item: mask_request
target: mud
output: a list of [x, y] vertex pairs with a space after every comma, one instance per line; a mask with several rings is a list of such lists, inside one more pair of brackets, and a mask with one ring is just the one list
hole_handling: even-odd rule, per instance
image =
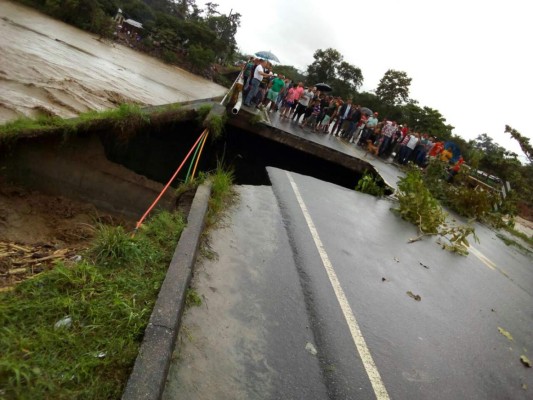
[[144, 105], [157, 105], [223, 96], [228, 89], [178, 68], [164, 63], [127, 47], [107, 41], [102, 41], [96, 36], [80, 30], [20, 5], [2, 0], [0, 4], [0, 37], [10, 40], [0, 40], [0, 124], [24, 116], [50, 115], [68, 118], [90, 110], [101, 110], [114, 107], [118, 104], [126, 102]]
[[72, 200], [62, 196], [53, 196], [9, 184], [4, 181], [0, 181], [0, 291], [12, 288], [19, 282], [51, 269], [57, 261], [66, 260], [73, 260], [80, 256], [87, 247], [94, 235], [97, 223], [118, 224], [131, 228], [134, 222], [98, 211], [92, 204]]

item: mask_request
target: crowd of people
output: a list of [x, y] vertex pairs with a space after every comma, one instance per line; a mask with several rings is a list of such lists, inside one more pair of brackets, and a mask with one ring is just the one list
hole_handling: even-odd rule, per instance
[[430, 135], [412, 130], [405, 124], [400, 124], [387, 118], [379, 119], [379, 113], [353, 103], [351, 98], [344, 100], [338, 96], [331, 96], [315, 87], [306, 87], [303, 82], [295, 83], [281, 74], [273, 74], [271, 63], [266, 60], [252, 57], [243, 67], [243, 97], [245, 106], [265, 109], [269, 112], [279, 112], [280, 118], [295, 122], [303, 129], [309, 129], [315, 132], [332, 135], [362, 148], [374, 156], [388, 159], [393, 156], [395, 162], [403, 165], [412, 162], [424, 169], [430, 157], [438, 158], [449, 163], [458, 170], [463, 161], [462, 158], [458, 159], [445, 147], [445, 143]]

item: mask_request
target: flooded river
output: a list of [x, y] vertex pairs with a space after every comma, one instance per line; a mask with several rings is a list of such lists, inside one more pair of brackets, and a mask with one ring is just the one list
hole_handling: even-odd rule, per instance
[[0, 0], [0, 123], [17, 118], [23, 115], [32, 116], [43, 113], [65, 117], [71, 117], [89, 110], [100, 110], [115, 107], [118, 103], [131, 102], [148, 105], [156, 105], [221, 96], [227, 91], [224, 87], [121, 45], [99, 41], [98, 37], [41, 14], [32, 9], [4, 0]]

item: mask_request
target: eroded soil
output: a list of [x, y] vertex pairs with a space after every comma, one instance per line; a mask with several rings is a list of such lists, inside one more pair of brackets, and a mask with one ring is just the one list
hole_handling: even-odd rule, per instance
[[0, 182], [0, 291], [8, 290], [21, 281], [52, 268], [57, 261], [71, 259], [77, 261], [93, 237], [98, 223], [133, 225], [132, 221], [128, 221], [99, 212], [93, 205], [75, 201], [61, 196], [51, 196], [35, 191], [9, 185], [4, 182]]

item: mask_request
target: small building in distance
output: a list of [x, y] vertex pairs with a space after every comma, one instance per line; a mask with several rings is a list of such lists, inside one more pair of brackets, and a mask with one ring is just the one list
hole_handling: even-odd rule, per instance
[[116, 15], [114, 19], [117, 24], [117, 30], [121, 33], [129, 35], [131, 37], [135, 37], [140, 36], [143, 30], [142, 23], [139, 22], [132, 19], [127, 19], [123, 16], [121, 8], [119, 8]]

